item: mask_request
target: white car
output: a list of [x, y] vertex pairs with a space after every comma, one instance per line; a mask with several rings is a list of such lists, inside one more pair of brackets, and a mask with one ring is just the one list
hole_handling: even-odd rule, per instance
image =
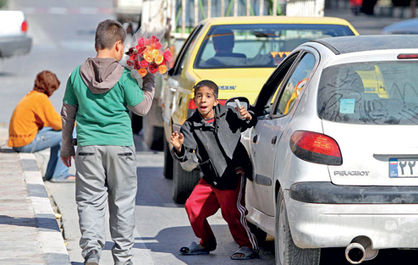
[[32, 37], [27, 36], [28, 24], [22, 11], [14, 10], [0, 10], [0, 58], [5, 58], [28, 53], [30, 51], [32, 44]]
[[254, 106], [258, 119], [256, 126], [246, 132], [242, 139], [252, 160], [255, 179], [247, 181], [246, 200], [248, 211], [247, 219], [263, 231], [275, 237], [276, 265], [318, 265], [321, 248], [346, 247], [346, 257], [349, 262], [357, 264], [375, 257], [379, 249], [392, 248], [418, 248], [418, 108], [418, 36], [387, 35], [383, 36], [362, 36], [329, 38], [305, 43], [296, 48], [275, 70], [263, 87]]

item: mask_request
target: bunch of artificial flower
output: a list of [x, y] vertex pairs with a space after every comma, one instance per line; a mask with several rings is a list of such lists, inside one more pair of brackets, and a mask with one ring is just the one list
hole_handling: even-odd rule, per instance
[[166, 73], [168, 69], [167, 66], [173, 57], [169, 49], [164, 49], [158, 38], [153, 36], [148, 39], [142, 37], [138, 38], [136, 46], [129, 49], [127, 53], [130, 57], [127, 61], [127, 65], [138, 71], [139, 74], [143, 77], [149, 73], [153, 74], [158, 73], [162, 74]]

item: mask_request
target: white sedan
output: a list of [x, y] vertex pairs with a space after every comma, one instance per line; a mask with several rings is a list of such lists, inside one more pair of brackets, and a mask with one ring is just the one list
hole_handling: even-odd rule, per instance
[[275, 236], [276, 265], [318, 265], [321, 248], [346, 247], [346, 257], [349, 262], [357, 264], [375, 257], [379, 249], [390, 248], [418, 248], [418, 119], [418, 36], [387, 35], [383, 36], [362, 36], [329, 38], [305, 43], [294, 50], [278, 67], [264, 85], [254, 106], [258, 121], [256, 126], [244, 134], [243, 140], [252, 160], [254, 171], [254, 181], [247, 180], [247, 194], [248, 221], [267, 233]]
[[22, 11], [12, 10], [0, 10], [0, 58], [4, 58], [28, 53], [30, 51], [32, 44], [32, 38], [27, 35], [28, 25], [27, 21]]

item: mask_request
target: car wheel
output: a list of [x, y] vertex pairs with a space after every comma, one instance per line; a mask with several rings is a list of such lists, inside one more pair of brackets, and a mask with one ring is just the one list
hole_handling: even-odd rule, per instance
[[199, 170], [194, 170], [190, 172], [183, 170], [181, 166], [179, 161], [173, 159], [173, 200], [177, 203], [184, 204], [187, 199], [191, 193], [194, 187], [197, 183], [199, 179]]
[[319, 265], [320, 259], [320, 249], [302, 249], [296, 246], [293, 241], [290, 230], [284, 198], [283, 190], [280, 187], [279, 193], [277, 197], [276, 212], [275, 231], [275, 265]]
[[263, 244], [263, 242], [265, 242], [267, 235], [267, 233], [262, 230], [255, 225], [251, 223], [248, 222], [248, 225], [251, 231], [255, 237], [259, 245]]
[[163, 137], [164, 157], [164, 163], [163, 174], [166, 179], [172, 179], [173, 177], [173, 159], [169, 149], [169, 146], [165, 138], [166, 137]]
[[131, 120], [132, 130], [134, 134], [139, 134], [142, 128], [142, 121], [143, 117], [135, 114], [133, 113], [131, 113]]
[[144, 126], [143, 124], [144, 137], [144, 141], [149, 149], [157, 151], [161, 151], [165, 148], [163, 146], [163, 142], [162, 138], [164, 137], [164, 133], [163, 128], [155, 126]]

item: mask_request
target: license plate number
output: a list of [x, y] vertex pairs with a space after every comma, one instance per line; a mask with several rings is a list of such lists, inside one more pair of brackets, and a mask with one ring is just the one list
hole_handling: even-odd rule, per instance
[[389, 161], [389, 177], [393, 178], [404, 177], [418, 177], [418, 159], [406, 159], [390, 158]]

